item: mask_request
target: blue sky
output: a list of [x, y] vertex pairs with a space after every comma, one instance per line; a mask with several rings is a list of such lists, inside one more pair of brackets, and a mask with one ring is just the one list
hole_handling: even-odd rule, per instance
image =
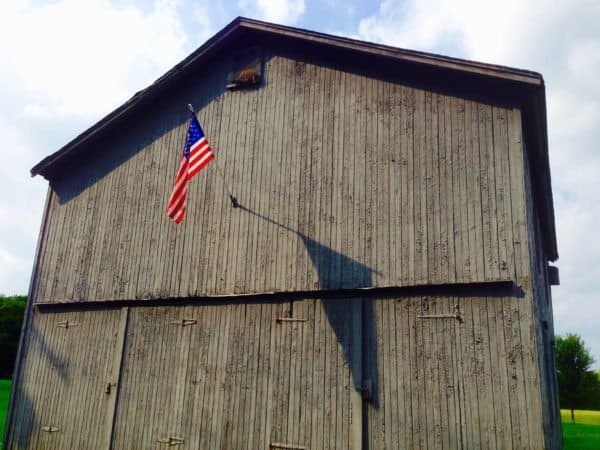
[[0, 154], [0, 294], [27, 293], [47, 182], [39, 177], [29, 178], [29, 169], [43, 157], [56, 150], [169, 69], [234, 18], [239, 15], [423, 51], [534, 70], [543, 73], [547, 88], [549, 139], [559, 245], [561, 286], [553, 288], [556, 331], [580, 333], [591, 349], [600, 368], [600, 308], [598, 284], [600, 279], [600, 208], [596, 193], [600, 192], [600, 85], [596, 79], [600, 71], [600, 4], [597, 0], [521, 1], [486, 2], [466, 0], [347, 1], [273, 0], [158, 0], [154, 1], [96, 0], [4, 0], [0, 2], [0, 131], [3, 145]]

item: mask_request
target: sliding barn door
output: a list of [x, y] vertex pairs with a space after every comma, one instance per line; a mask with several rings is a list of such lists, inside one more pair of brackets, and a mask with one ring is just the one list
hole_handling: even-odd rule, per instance
[[543, 443], [535, 441], [535, 421], [521, 412], [535, 410], [529, 382], [532, 378], [527, 369], [524, 358], [531, 351], [528, 331], [521, 322], [522, 299], [497, 295], [486, 297], [472, 295], [463, 297], [440, 296], [371, 299], [365, 319], [369, 324], [366, 342], [376, 342], [375, 352], [365, 353], [366, 373], [373, 381], [373, 401], [368, 403], [368, 449], [413, 448], [543, 448]]
[[359, 350], [360, 321], [354, 320], [352, 304], [344, 300], [319, 300], [311, 299], [290, 302], [230, 303], [213, 302], [195, 306], [132, 308], [130, 312], [115, 425], [113, 448], [126, 449], [167, 448], [238, 449], [302, 449], [338, 449], [361, 448], [362, 408], [360, 394], [355, 388], [361, 369], [353, 363]]
[[116, 396], [116, 387], [123, 337], [125, 316], [123, 311], [117, 309], [109, 310], [77, 312], [43, 313], [34, 308], [30, 331], [24, 343], [26, 355], [18, 383], [14, 390], [15, 397], [12, 422], [7, 449], [109, 449]]

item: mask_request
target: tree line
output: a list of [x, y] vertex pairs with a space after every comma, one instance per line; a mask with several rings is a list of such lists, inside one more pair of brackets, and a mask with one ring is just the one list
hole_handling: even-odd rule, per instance
[[569, 409], [571, 413], [571, 418], [574, 423], [574, 409], [600, 410], [600, 371], [594, 372], [591, 367], [594, 361], [590, 351], [586, 346], [582, 338], [576, 334], [567, 334], [563, 336], [556, 336], [555, 340], [557, 375], [559, 387], [559, 401], [562, 409]]
[[0, 378], [11, 378], [17, 353], [20, 332], [24, 314], [27, 296], [6, 296], [0, 295]]

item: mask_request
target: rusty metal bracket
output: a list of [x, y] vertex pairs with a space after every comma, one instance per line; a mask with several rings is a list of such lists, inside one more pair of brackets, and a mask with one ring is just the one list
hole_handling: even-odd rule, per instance
[[463, 318], [461, 314], [459, 309], [459, 305], [457, 304], [454, 308], [455, 312], [452, 314], [440, 314], [424, 315], [420, 315], [416, 317], [419, 319], [455, 319], [459, 321], [461, 323], [463, 323]]
[[49, 433], [57, 432], [61, 430], [57, 427], [51, 426], [43, 426], [42, 425], [41, 430]]
[[114, 382], [107, 382], [106, 385], [105, 390], [105, 394], [110, 394], [112, 389], [112, 386], [116, 386], [118, 384]]
[[63, 321], [61, 321], [56, 324], [56, 327], [68, 329], [68, 328], [78, 326], [78, 324], [74, 322], [70, 322], [67, 320]]
[[439, 319], [448, 318], [460, 320], [463, 318], [460, 314], [435, 314], [433, 315], [419, 315], [418, 318], [421, 319]]
[[196, 319], [184, 318], [184, 319], [177, 321], [172, 321], [168, 323], [172, 324], [179, 325], [183, 327], [190, 325], [194, 325], [197, 324], [197, 320]]
[[309, 320], [305, 318], [304, 318], [284, 317], [277, 317], [276, 320], [277, 323], [288, 322], [305, 322]]
[[169, 446], [176, 446], [181, 445], [184, 443], [184, 439], [180, 437], [171, 436], [167, 438], [160, 439], [156, 442], [162, 443], [166, 443]]
[[370, 401], [368, 400], [372, 400], [373, 396], [372, 397], [373, 391], [373, 383], [371, 379], [368, 379], [364, 380], [361, 386], [356, 389], [361, 393], [361, 397], [365, 400]]
[[270, 443], [269, 448], [272, 449], [278, 449], [299, 450], [307, 450], [307, 447], [299, 445], [292, 444], [278, 443]]

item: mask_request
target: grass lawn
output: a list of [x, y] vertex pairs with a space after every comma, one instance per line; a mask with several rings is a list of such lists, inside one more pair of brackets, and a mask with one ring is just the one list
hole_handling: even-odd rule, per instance
[[[596, 450], [600, 449], [600, 411], [591, 411], [575, 410], [575, 423], [571, 423], [570, 410], [561, 410], [561, 416], [563, 424], [563, 428], [564, 450]], [[0, 380], [0, 449], [2, 448], [4, 429], [8, 406], [11, 384], [11, 380]]]
[[2, 448], [3, 444], [4, 430], [8, 406], [11, 384], [11, 380], [0, 380], [0, 449]]
[[570, 410], [561, 410], [561, 415], [563, 426], [564, 450], [595, 450], [600, 449], [600, 411], [593, 411], [575, 410], [575, 423], [571, 422]]

